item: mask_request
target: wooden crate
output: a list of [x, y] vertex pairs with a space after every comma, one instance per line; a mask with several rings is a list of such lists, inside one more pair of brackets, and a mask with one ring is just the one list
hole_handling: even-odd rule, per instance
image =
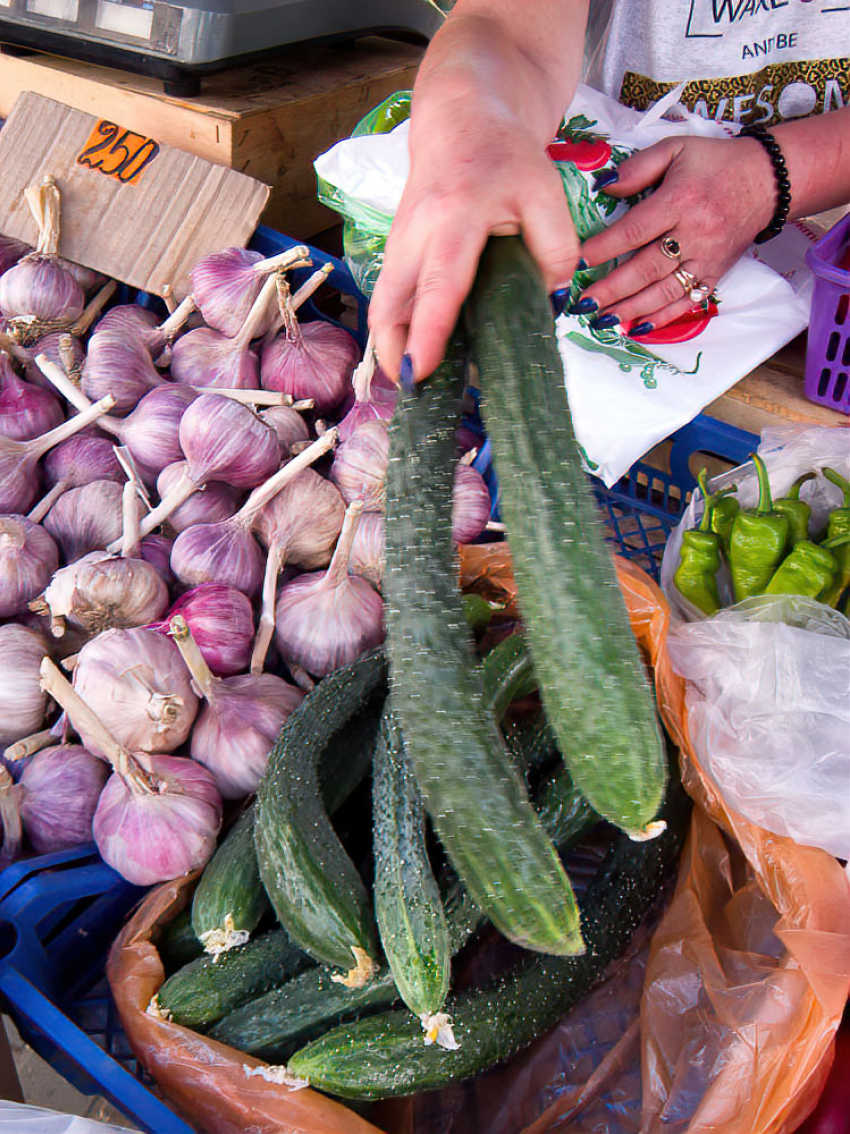
[[351, 132], [360, 117], [391, 93], [412, 86], [423, 48], [369, 36], [344, 46], [296, 46], [285, 50], [271, 60], [203, 78], [201, 95], [187, 99], [164, 95], [162, 82], [78, 61], [43, 55], [24, 56], [0, 55], [0, 117], [7, 116], [21, 91], [31, 90], [165, 143], [243, 172], [273, 187], [263, 221], [280, 231], [306, 240], [328, 227], [338, 218], [316, 200], [315, 157]]

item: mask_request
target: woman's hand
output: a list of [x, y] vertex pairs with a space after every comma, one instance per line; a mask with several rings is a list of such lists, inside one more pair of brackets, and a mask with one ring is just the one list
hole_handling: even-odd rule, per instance
[[[586, 290], [582, 298], [595, 300], [599, 315], [643, 331], [665, 325], [698, 307], [673, 272], [681, 268], [712, 289], [772, 217], [776, 201], [776, 183], [770, 159], [759, 142], [753, 139], [711, 139], [675, 136], [639, 152], [621, 164], [617, 181], [605, 187], [612, 196], [626, 197], [656, 185], [654, 192], [607, 229], [583, 243], [582, 254], [591, 266], [634, 252], [633, 256]], [[671, 260], [662, 252], [661, 241], [667, 235], [680, 244], [680, 261]]]
[[370, 324], [382, 369], [396, 376], [405, 357], [404, 378], [423, 379], [438, 365], [465, 298], [471, 288], [480, 255], [489, 235], [521, 232], [551, 291], [567, 285], [581, 253], [560, 179], [545, 151], [571, 98], [580, 68], [588, 0], [553, 3], [549, 0], [460, 0], [425, 54], [414, 89], [409, 142], [411, 160], [408, 180], [386, 244], [384, 260], [370, 306]]

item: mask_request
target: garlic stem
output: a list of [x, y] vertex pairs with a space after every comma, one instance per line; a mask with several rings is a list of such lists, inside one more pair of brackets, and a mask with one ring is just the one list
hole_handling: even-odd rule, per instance
[[355, 369], [352, 378], [352, 384], [357, 402], [368, 402], [370, 395], [371, 383], [376, 367], [376, 358], [372, 334], [370, 330], [364, 353], [363, 359]]
[[506, 533], [506, 525], [502, 522], [490, 520], [485, 524], [485, 531], [489, 531], [499, 533]]
[[73, 347], [74, 340], [71, 334], [64, 333], [60, 335], [58, 347], [59, 355], [61, 364], [66, 374], [75, 386], [79, 384], [81, 371], [81, 365], [77, 363]]
[[58, 498], [67, 490], [69, 486], [67, 481], [59, 481], [35, 504], [26, 517], [34, 523], [40, 523], [49, 511]]
[[112, 448], [116, 458], [129, 480], [133, 484], [136, 494], [143, 504], [148, 513], [152, 508], [150, 497], [142, 482], [137, 466], [130, 450], [125, 446], [112, 445]]
[[115, 405], [115, 399], [110, 395], [106, 395], [87, 409], [44, 434], [28, 442], [23, 443], [24, 447], [31, 453], [39, 457], [56, 445], [79, 432], [88, 425], [107, 414]]
[[209, 702], [214, 692], [214, 687], [219, 680], [212, 673], [197, 644], [185, 619], [180, 615], [176, 615], [169, 621], [169, 634], [173, 639], [200, 694]]
[[311, 676], [300, 666], [297, 663], [289, 662], [288, 667], [294, 682], [300, 689], [306, 693], [310, 693], [315, 687], [315, 682]]
[[192, 295], [188, 295], [168, 316], [159, 326], [158, 330], [167, 341], [173, 339], [182, 328], [189, 317], [196, 308]]
[[134, 480], [130, 479], [123, 485], [122, 512], [123, 525], [121, 554], [122, 558], [131, 558], [136, 554], [140, 540], [139, 529], [138, 511], [136, 506], [137, 490]]
[[263, 582], [261, 615], [252, 653], [250, 665], [250, 674], [257, 675], [262, 674], [267, 655], [275, 630], [275, 606], [278, 576], [283, 565], [281, 549], [273, 543], [269, 548]]
[[19, 740], [5, 749], [2, 756], [6, 761], [14, 762], [27, 758], [44, 749], [55, 745], [57, 740], [51, 729], [46, 729], [34, 733]]
[[234, 521], [245, 526], [250, 526], [257, 512], [266, 504], [287, 484], [302, 471], [335, 446], [338, 438], [338, 430], [333, 426], [303, 451], [289, 461], [265, 482], [252, 492], [243, 506], [233, 517]]
[[[45, 377], [64, 398], [80, 412], [91, 407], [92, 403], [86, 396], [71, 380], [66, 372], [44, 354], [38, 354], [35, 359], [36, 364]], [[101, 422], [102, 427], [109, 428], [109, 423]]]
[[18, 344], [14, 338], [4, 332], [0, 332], [0, 350], [5, 351], [20, 364], [24, 365], [29, 361], [29, 357], [26, 351]]
[[462, 455], [457, 463], [462, 466], [471, 466], [478, 455], [478, 448], [474, 447]]
[[[144, 538], [160, 525], [179, 507], [203, 486], [198, 484], [184, 471], [166, 496], [142, 521], [140, 525], [140, 538]], [[107, 550], [112, 551], [117, 549], [114, 543], [107, 546]]]
[[295, 313], [327, 279], [333, 270], [333, 266], [328, 262], [315, 272], [292, 294], [283, 276], [279, 275], [277, 280], [278, 310], [273, 324], [266, 338], [272, 338], [284, 326], [288, 337], [296, 339], [301, 335]]
[[259, 261], [252, 266], [252, 271], [259, 274], [275, 271], [282, 271], [289, 268], [311, 265], [310, 249], [304, 245], [298, 245], [286, 251], [269, 258]]
[[89, 328], [106, 303], [111, 299], [117, 288], [117, 282], [110, 279], [89, 302], [78, 319], [71, 327], [69, 333], [74, 336], [78, 337], [84, 334]]
[[[227, 397], [242, 404], [268, 406], [285, 406], [293, 404], [291, 396], [281, 392], [261, 390], [250, 390], [209, 387], [193, 387], [198, 394], [210, 394]], [[304, 408], [313, 408], [310, 406]]]
[[251, 341], [258, 336], [259, 328], [265, 319], [268, 308], [277, 289], [277, 276], [274, 272], [266, 280], [251, 307], [242, 326], [232, 341], [235, 350], [243, 350], [247, 349]]
[[173, 314], [178, 305], [173, 293], [172, 288], [170, 284], [165, 284], [161, 290], [161, 298], [165, 305], [169, 315]]
[[332, 263], [327, 263], [309, 276], [309, 277], [292, 296], [292, 308], [295, 312], [325, 282], [334, 269]]
[[338, 586], [347, 575], [350, 556], [355, 533], [362, 513], [364, 509], [363, 500], [355, 499], [347, 506], [341, 531], [330, 563], [327, 569], [322, 585], [332, 588]]
[[122, 747], [107, 730], [92, 710], [83, 700], [49, 657], [45, 656], [42, 661], [40, 671], [42, 689], [60, 705], [78, 733], [84, 732], [92, 739], [116, 772], [134, 791], [155, 795], [156, 789], [149, 775], [127, 749]]

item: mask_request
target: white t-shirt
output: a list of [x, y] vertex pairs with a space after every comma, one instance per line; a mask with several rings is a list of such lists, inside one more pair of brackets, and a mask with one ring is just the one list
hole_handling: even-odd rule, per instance
[[592, 0], [587, 82], [623, 103], [643, 110], [679, 83], [687, 81], [681, 100], [690, 110], [719, 121], [770, 125], [788, 119], [850, 106], [850, 0]]

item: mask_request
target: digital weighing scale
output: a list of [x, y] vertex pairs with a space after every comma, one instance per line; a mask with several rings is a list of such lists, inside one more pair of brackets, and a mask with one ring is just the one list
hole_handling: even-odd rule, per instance
[[285, 45], [309, 41], [342, 41], [369, 34], [385, 33], [405, 38], [428, 40], [443, 22], [443, 14], [431, 0], [182, 0], [176, 3], [153, 0], [0, 0], [0, 41], [5, 51], [36, 50], [85, 60], [163, 79], [170, 95], [198, 94], [200, 75], [228, 66], [249, 62]]

